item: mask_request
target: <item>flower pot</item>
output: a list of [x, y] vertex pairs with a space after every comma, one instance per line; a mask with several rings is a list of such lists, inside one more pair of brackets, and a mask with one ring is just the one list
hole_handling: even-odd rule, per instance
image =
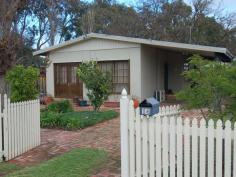
[[133, 99], [134, 107], [135, 109], [139, 107], [139, 101], [137, 99]]
[[53, 98], [50, 96], [45, 96], [44, 99], [44, 104], [47, 105], [53, 102]]
[[86, 100], [79, 100], [79, 106], [84, 107], [84, 106], [88, 106], [88, 104]]

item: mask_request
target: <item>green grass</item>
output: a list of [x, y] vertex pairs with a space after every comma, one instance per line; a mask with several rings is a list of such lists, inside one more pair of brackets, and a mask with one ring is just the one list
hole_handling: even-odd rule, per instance
[[0, 176], [3, 176], [4, 175], [15, 171], [20, 169], [22, 168], [14, 164], [2, 162], [1, 164], [0, 162]]
[[97, 112], [91, 111], [87, 111], [83, 112], [74, 112], [62, 114], [61, 119], [61, 126], [70, 129], [74, 129], [79, 128], [79, 129], [94, 125], [100, 122], [107, 120], [109, 120], [118, 116], [118, 113], [114, 111]]
[[41, 127], [46, 128], [60, 128], [70, 130], [81, 129], [90, 126], [94, 125], [103, 121], [112, 119], [118, 116], [118, 113], [112, 110], [100, 112], [88, 111], [75, 112], [61, 113], [56, 113], [48, 111], [41, 112]]
[[39, 165], [31, 167], [27, 167], [21, 170], [12, 173], [7, 177], [87, 177], [97, 170], [106, 162], [107, 156], [105, 152], [105, 151], [98, 150], [92, 149], [75, 149], [70, 152], [60, 156], [54, 158]]

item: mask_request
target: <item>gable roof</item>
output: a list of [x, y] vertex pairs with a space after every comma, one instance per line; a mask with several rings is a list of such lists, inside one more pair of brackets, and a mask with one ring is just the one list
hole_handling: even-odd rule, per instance
[[216, 53], [222, 56], [223, 55], [229, 59], [231, 60], [235, 57], [234, 56], [227, 48], [216, 47], [200, 45], [189, 44], [183, 43], [171, 42], [155, 40], [138, 38], [127, 37], [123, 36], [112, 35], [93, 33], [89, 33], [91, 34], [84, 35], [72, 40], [66, 41], [60, 44], [56, 45], [43, 49], [37, 51], [33, 53], [34, 57], [36, 55], [44, 55], [52, 51], [83, 41], [94, 38], [100, 39], [104, 39], [134, 43], [143, 44], [153, 46], [170, 49], [178, 50], [182, 50], [200, 52], [207, 52]]

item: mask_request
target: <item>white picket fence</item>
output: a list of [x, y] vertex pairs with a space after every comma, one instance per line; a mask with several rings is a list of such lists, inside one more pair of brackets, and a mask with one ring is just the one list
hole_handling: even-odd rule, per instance
[[[0, 119], [1, 117], [0, 126], [0, 161], [4, 160], [2, 159], [8, 160], [12, 159], [25, 152], [39, 145], [40, 143], [40, 105], [39, 100], [33, 100], [21, 102], [13, 103], [12, 104], [5, 94], [4, 96], [4, 100], [2, 104], [0, 98]], [[1, 94], [0, 97], [1, 99]]]
[[236, 124], [233, 126], [230, 121], [226, 121], [223, 128], [223, 122], [219, 119], [215, 125], [213, 119], [207, 122], [203, 119], [199, 122], [195, 119], [191, 120], [187, 119], [182, 119], [178, 114], [178, 106], [166, 107], [161, 107], [161, 113], [151, 117], [140, 116], [139, 108], [135, 110], [133, 106], [133, 101], [129, 101], [124, 90], [120, 101], [121, 117], [121, 169], [122, 177], [206, 177], [236, 177]]

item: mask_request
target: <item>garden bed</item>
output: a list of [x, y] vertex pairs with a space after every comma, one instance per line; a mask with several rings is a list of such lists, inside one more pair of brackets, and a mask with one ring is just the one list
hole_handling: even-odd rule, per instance
[[98, 112], [92, 111], [83, 111], [77, 112], [73, 111], [70, 105], [67, 101], [63, 101], [56, 103], [51, 103], [53, 104], [49, 105], [47, 109], [41, 111], [41, 127], [44, 128], [57, 128], [69, 130], [73, 130], [80, 129], [97, 124], [98, 123], [118, 117], [118, 113], [112, 110]]

